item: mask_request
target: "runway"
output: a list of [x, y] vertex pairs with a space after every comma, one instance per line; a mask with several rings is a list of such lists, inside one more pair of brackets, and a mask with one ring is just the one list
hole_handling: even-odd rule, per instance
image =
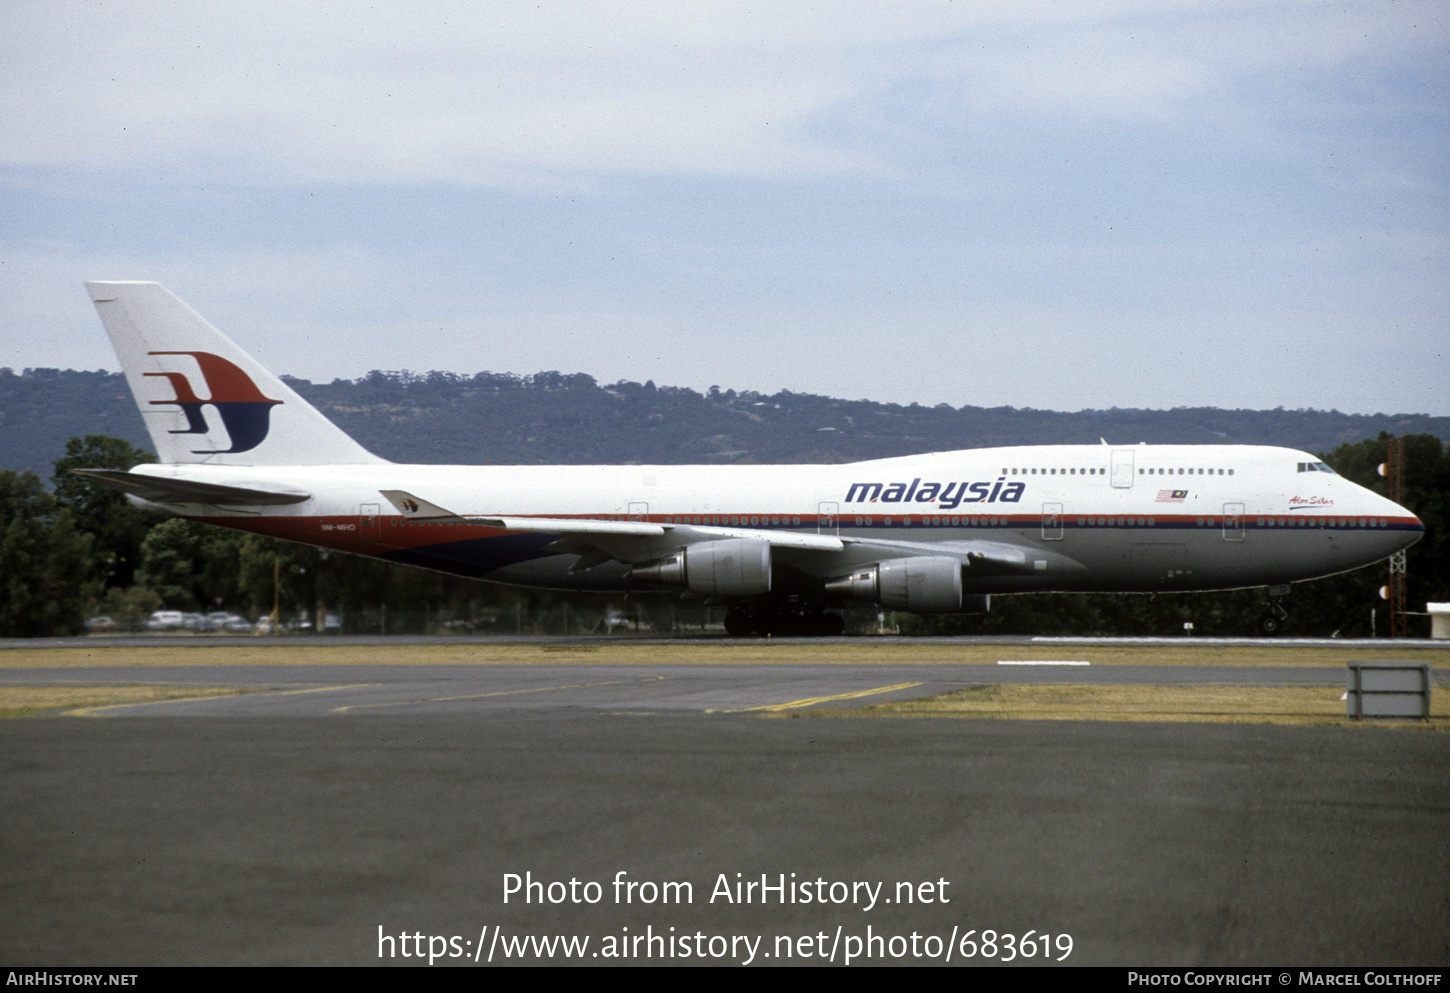
[[606, 713], [665, 713], [803, 712], [818, 706], [856, 707], [884, 701], [926, 697], [986, 684], [1077, 683], [1093, 685], [1320, 685], [1337, 697], [1344, 671], [1319, 667], [1110, 666], [1087, 667], [912, 664], [642, 665], [548, 663], [527, 665], [429, 665], [237, 666], [97, 667], [19, 670], [3, 674], [10, 686], [104, 685], [111, 686], [225, 687], [241, 691], [233, 695], [82, 707], [82, 715], [114, 717], [209, 716], [445, 715], [576, 709]]
[[[712, 963], [843, 962], [856, 940], [855, 964], [946, 962], [968, 964], [1036, 964], [1450, 964], [1450, 735], [1406, 729], [946, 719], [765, 719], [1002, 681], [1042, 681], [1044, 669], [979, 663], [626, 663], [594, 661], [600, 653], [523, 664], [78, 665], [5, 667], [0, 681], [12, 686], [143, 683], [245, 689], [231, 696], [87, 709], [90, 716], [0, 720], [1, 957], [26, 964], [424, 964], [412, 951], [442, 948], [437, 965], [537, 961]], [[1269, 682], [1342, 687], [1343, 669], [1317, 664], [1187, 666], [1140, 664], [1052, 667], [1051, 679], [1094, 682]], [[615, 880], [657, 884], [654, 902], [620, 901]], [[721, 897], [722, 883], [766, 883], [749, 904]], [[511, 876], [540, 883], [533, 901], [504, 897]], [[568, 881], [598, 884], [598, 902], [567, 898]], [[566, 935], [587, 945], [518, 945]], [[1064, 647], [1042, 661], [1084, 661]], [[822, 900], [799, 901], [808, 880]]]

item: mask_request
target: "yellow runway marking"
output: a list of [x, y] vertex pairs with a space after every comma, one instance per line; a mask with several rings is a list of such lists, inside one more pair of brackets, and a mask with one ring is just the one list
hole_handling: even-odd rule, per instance
[[776, 712], [807, 707], [826, 702], [853, 699], [884, 693], [913, 688], [924, 684], [918, 682], [908, 682], [853, 692], [808, 698], [782, 703], [740, 709], [725, 712], [732, 713], [741, 713], [759, 711]]
[[357, 709], [376, 708], [435, 702], [449, 702], [535, 693], [569, 689], [586, 688], [650, 681], [660, 681], [669, 677], [652, 677], [645, 680], [617, 680], [600, 682], [537, 687], [519, 690], [501, 691], [453, 696], [350, 705], [334, 708], [332, 712], [339, 713]]

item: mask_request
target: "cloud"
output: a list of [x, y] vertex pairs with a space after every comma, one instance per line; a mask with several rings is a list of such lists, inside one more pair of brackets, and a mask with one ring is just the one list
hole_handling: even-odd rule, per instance
[[[995, 402], [1041, 405], [1202, 402], [1239, 396], [1383, 397], [1443, 394], [1445, 282], [1443, 82], [1447, 16], [1429, 4], [1335, 9], [1297, 1], [956, 4], [949, 1], [817, 8], [803, 4], [311, 4], [11, 4], [0, 50], [0, 193], [8, 221], [0, 240], [0, 365], [112, 365], [79, 281], [85, 278], [157, 278], [277, 369], [314, 378], [399, 367], [530, 372], [547, 367], [694, 385], [795, 389], [960, 403], [990, 388]], [[1394, 346], [1367, 345], [1371, 328], [1393, 328]]]
[[1219, 4], [1120, 3], [1103, 5], [862, 4], [844, 8], [781, 4], [762, 9], [739, 4], [219, 4], [182, 2], [167, 4], [21, 4], [11, 8], [0, 54], [0, 116], [6, 135], [0, 162], [8, 166], [226, 176], [230, 181], [287, 182], [506, 184], [560, 182], [564, 175], [602, 171], [766, 177], [827, 175], [884, 169], [884, 156], [832, 131], [831, 123], [863, 102], [886, 101], [902, 86], [963, 102], [974, 111], [1159, 116], [1270, 65], [1293, 68], [1390, 50], [1443, 45], [1446, 17], [1433, 7], [1357, 8], [1339, 12], [1294, 2]]

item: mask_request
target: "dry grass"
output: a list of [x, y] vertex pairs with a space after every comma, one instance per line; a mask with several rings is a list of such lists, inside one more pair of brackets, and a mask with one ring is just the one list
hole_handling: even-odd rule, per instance
[[269, 644], [264, 638], [245, 645], [214, 645], [198, 638], [176, 646], [148, 647], [121, 645], [0, 650], [0, 669], [165, 666], [306, 665], [458, 665], [587, 663], [608, 664], [814, 664], [994, 664], [1000, 660], [1072, 659], [1089, 661], [1094, 665], [1343, 666], [1347, 661], [1404, 660], [1427, 662], [1437, 669], [1450, 669], [1450, 646], [1433, 648], [1359, 647], [1350, 641], [1335, 647], [1298, 647], [1291, 645], [1159, 646], [1025, 645], [852, 641], [844, 644], [747, 642], [667, 643], [625, 640], [584, 643], [339, 645], [324, 641], [302, 646]]
[[238, 688], [208, 688], [165, 686], [94, 686], [30, 687], [0, 686], [0, 717], [25, 717], [58, 710], [79, 710], [121, 704], [133, 704], [185, 699], [196, 699], [248, 692]]
[[1450, 730], [1450, 691], [1437, 687], [1432, 691], [1431, 721], [1349, 721], [1341, 689], [1328, 687], [995, 684], [978, 686], [925, 699], [883, 703], [857, 709], [822, 709], [797, 712], [802, 717], [944, 717], [1037, 720], [1083, 720], [1331, 725], [1368, 724]]

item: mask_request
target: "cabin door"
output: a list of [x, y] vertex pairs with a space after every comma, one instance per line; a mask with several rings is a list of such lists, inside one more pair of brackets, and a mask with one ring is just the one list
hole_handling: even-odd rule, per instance
[[1134, 466], [1134, 452], [1130, 449], [1113, 450], [1111, 454], [1111, 486], [1115, 488], [1131, 488], [1133, 484]]
[[1222, 532], [1224, 541], [1243, 541], [1245, 536], [1243, 516], [1244, 510], [1244, 504], [1239, 502], [1232, 502], [1223, 504]]
[[1063, 504], [1054, 502], [1042, 504], [1042, 516], [1041, 520], [1042, 538], [1046, 540], [1061, 540], [1063, 536], [1063, 525], [1062, 520]]
[[359, 537], [364, 541], [380, 541], [381, 537], [380, 528], [380, 505], [375, 503], [359, 505], [358, 526]]

